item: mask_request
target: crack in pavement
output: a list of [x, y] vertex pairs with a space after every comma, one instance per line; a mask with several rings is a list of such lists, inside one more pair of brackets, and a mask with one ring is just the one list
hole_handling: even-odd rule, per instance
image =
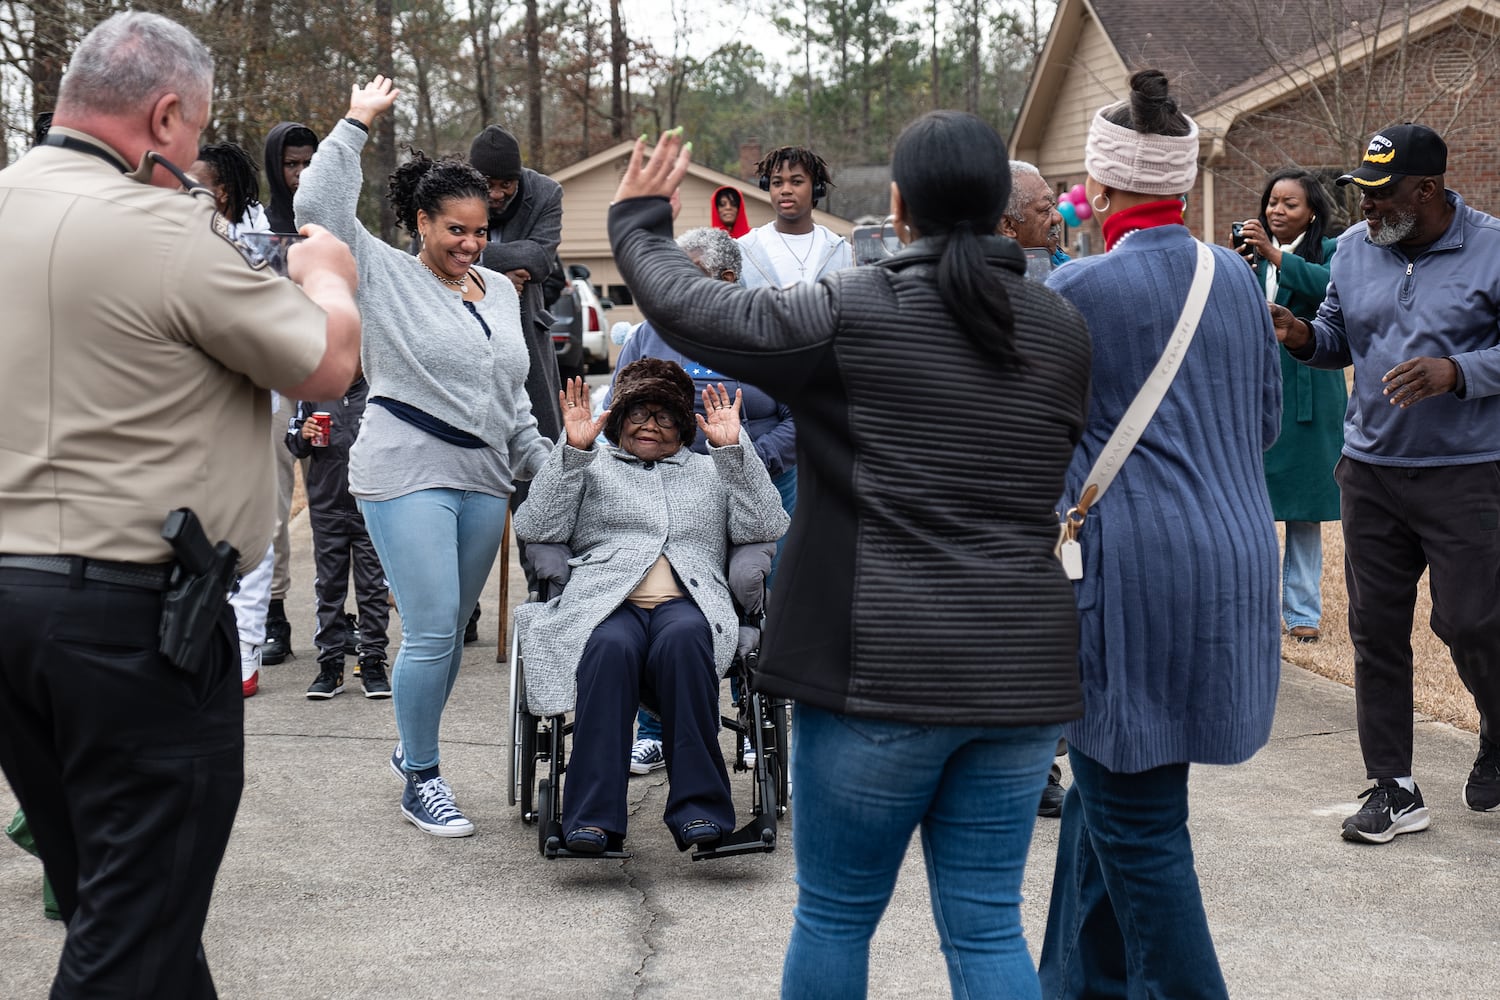
[[[640, 997], [647, 985], [646, 970], [657, 952], [655, 931], [660, 914], [655, 905], [651, 891], [655, 881], [647, 873], [650, 869], [642, 869], [639, 876], [632, 857], [622, 862], [622, 869], [627, 877], [627, 884], [640, 894], [642, 908], [645, 913], [645, 921], [640, 933], [644, 954], [634, 974], [636, 985], [632, 993], [632, 997]], [[633, 828], [644, 805], [655, 798], [656, 791], [667, 784], [664, 772], [663, 776], [650, 781], [645, 792], [628, 809], [627, 823]]]

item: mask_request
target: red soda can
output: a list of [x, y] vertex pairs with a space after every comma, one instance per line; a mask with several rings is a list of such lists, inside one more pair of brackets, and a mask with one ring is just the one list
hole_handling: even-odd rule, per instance
[[330, 441], [332, 417], [330, 413], [325, 411], [319, 411], [312, 414], [312, 418], [315, 422], [317, 429], [310, 442], [313, 447], [327, 447]]

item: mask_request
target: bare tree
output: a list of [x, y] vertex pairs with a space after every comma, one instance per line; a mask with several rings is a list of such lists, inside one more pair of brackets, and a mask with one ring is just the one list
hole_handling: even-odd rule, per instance
[[524, 39], [526, 70], [526, 93], [528, 120], [528, 135], [529, 157], [534, 169], [545, 171], [545, 149], [544, 145], [542, 75], [540, 56], [540, 31], [537, 0], [526, 0]]

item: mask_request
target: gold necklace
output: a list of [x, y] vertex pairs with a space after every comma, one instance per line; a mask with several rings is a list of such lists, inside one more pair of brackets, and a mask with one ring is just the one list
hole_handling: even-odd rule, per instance
[[419, 252], [418, 259], [429, 272], [441, 282], [445, 284], [458, 289], [462, 294], [466, 294], [468, 290], [467, 275], [460, 279], [454, 279], [448, 278], [438, 272], [430, 266]]

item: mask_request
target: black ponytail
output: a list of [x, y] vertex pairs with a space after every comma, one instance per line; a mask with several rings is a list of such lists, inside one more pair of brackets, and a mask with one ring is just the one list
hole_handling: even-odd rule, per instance
[[1105, 120], [1138, 133], [1168, 136], [1187, 136], [1191, 131], [1191, 126], [1170, 95], [1166, 76], [1158, 70], [1148, 69], [1133, 74], [1128, 81], [1131, 91], [1129, 101], [1104, 114]]
[[407, 145], [403, 147], [411, 156], [389, 176], [387, 194], [396, 214], [397, 223], [413, 235], [418, 235], [417, 216], [419, 211], [432, 215], [437, 215], [442, 204], [450, 199], [475, 197], [488, 202], [488, 180], [466, 161], [450, 157], [434, 160], [421, 151]]
[[980, 236], [994, 233], [1009, 200], [1011, 182], [1006, 145], [994, 129], [975, 116], [957, 111], [934, 111], [920, 117], [903, 131], [893, 151], [892, 174], [907, 212], [908, 222], [924, 236], [941, 239], [944, 243], [937, 271], [937, 291], [957, 326], [986, 354], [1008, 369], [1019, 369], [1024, 363], [1014, 343], [1014, 318], [1004, 281], [986, 259]]

